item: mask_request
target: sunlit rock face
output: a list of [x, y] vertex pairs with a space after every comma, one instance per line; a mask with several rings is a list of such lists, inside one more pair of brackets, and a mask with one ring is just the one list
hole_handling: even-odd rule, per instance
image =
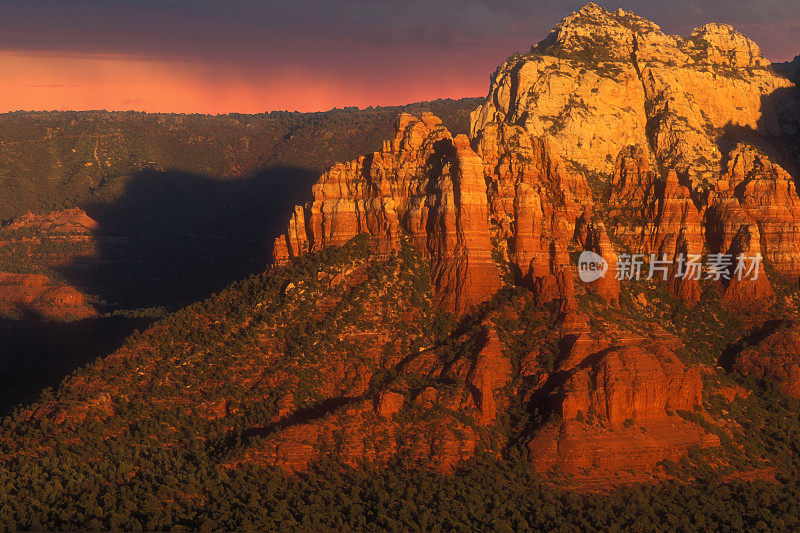
[[774, 71], [755, 43], [729, 26], [712, 23], [693, 31], [687, 39], [664, 34], [657, 25], [628, 11], [609, 12], [593, 3], [562, 20], [548, 37], [525, 54], [512, 56], [494, 72], [487, 101], [472, 114], [472, 134], [476, 136], [491, 123], [515, 124], [534, 136], [550, 135], [561, 145], [564, 158], [596, 172], [611, 174], [619, 152], [631, 145], [647, 146], [658, 164], [676, 171], [696, 188], [717, 177], [724, 155], [718, 142], [721, 135], [753, 130], [775, 135], [797, 132], [797, 97], [788, 91], [794, 84]]
[[[503, 258], [516, 281], [531, 286], [553, 286], [559, 271], [569, 267], [569, 249], [587, 249], [587, 227], [606, 234], [589, 243], [614, 260], [622, 244], [634, 253], [653, 254], [671, 260], [687, 255], [729, 252], [733, 237], [745, 225], [752, 225], [749, 250], [761, 254], [783, 274], [796, 280], [799, 273], [797, 252], [797, 192], [786, 166], [793, 161], [778, 154], [799, 131], [798, 93], [792, 81], [775, 71], [754, 42], [727, 25], [709, 24], [683, 38], [664, 34], [657, 25], [625, 10], [611, 12], [590, 3], [557, 24], [549, 36], [524, 54], [511, 57], [493, 74], [488, 98], [471, 116], [471, 139], [455, 140], [434, 115], [398, 117], [396, 135], [379, 152], [330, 168], [313, 188], [314, 201], [296, 209], [285, 236], [275, 242], [277, 261], [344, 242], [358, 233], [370, 233], [381, 252], [396, 251], [400, 235], [407, 234], [433, 261], [435, 283], [443, 308], [461, 312], [488, 297], [499, 285], [493, 258]], [[693, 301], [700, 297], [695, 280], [670, 280], [674, 295]], [[774, 150], [761, 150], [765, 139], [774, 139]], [[467, 295], [453, 291], [469, 279]], [[617, 288], [601, 289], [612, 301]], [[769, 295], [763, 286], [754, 294]]]
[[313, 187], [314, 200], [306, 206], [296, 208], [286, 235], [275, 240], [274, 257], [279, 261], [334, 245], [340, 245], [362, 233], [369, 234], [381, 254], [399, 250], [401, 236], [407, 235], [431, 262], [433, 279], [439, 304], [442, 308], [460, 314], [494, 294], [500, 286], [500, 273], [492, 259], [486, 190], [481, 159], [471, 148], [469, 140], [463, 134], [454, 139], [438, 118], [426, 113], [419, 118], [404, 114], [397, 118], [395, 139], [385, 142], [382, 151], [330, 168]]

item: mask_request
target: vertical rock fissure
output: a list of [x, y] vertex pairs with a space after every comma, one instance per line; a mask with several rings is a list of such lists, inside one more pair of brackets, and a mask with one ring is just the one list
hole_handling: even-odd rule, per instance
[[660, 174], [663, 175], [663, 165], [658, 153], [654, 129], [650, 127], [651, 121], [654, 117], [651, 116], [654, 108], [653, 104], [649, 102], [648, 90], [638, 59], [639, 45], [637, 36], [633, 34], [632, 50], [630, 54], [630, 60], [640, 82], [642, 87], [644, 102], [644, 115], [646, 118], [645, 137], [648, 143], [650, 150], [654, 157]]

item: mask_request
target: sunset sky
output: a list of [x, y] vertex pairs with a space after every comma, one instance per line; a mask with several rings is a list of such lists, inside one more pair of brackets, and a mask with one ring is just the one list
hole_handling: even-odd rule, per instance
[[[0, 7], [0, 110], [139, 110], [155, 112], [250, 113], [281, 109], [307, 111], [347, 106], [392, 105], [444, 97], [484, 96], [488, 90], [488, 74], [507, 57], [542, 39], [563, 16], [587, 3], [567, 0], [430, 1], [346, 0], [335, 2], [299, 0], [1, 0]], [[683, 35], [708, 21], [733, 24], [758, 42], [770, 60], [787, 60], [800, 53], [800, 2], [796, 0], [642, 0], [597, 2], [609, 9], [627, 8], [656, 21], [666, 31]]]

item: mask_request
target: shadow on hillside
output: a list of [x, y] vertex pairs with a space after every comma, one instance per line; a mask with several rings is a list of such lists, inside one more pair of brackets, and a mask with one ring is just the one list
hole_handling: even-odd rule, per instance
[[[294, 205], [305, 202], [318, 173], [304, 168], [282, 167], [267, 169], [246, 177], [222, 179], [176, 172], [144, 172], [130, 179], [122, 195], [113, 203], [81, 206], [99, 225], [95, 233], [99, 248], [98, 258], [79, 258], [58, 270], [68, 283], [101, 299], [100, 312], [160, 308], [170, 311], [207, 297], [226, 286], [251, 274], [263, 272], [270, 263], [274, 238], [285, 230]], [[134, 330], [146, 328], [155, 319], [136, 313], [65, 323], [44, 321], [33, 313], [23, 321], [0, 320], [0, 415], [7, 414], [16, 405], [28, 403], [36, 399], [42, 388], [57, 385], [74, 370], [117, 349]]]
[[748, 143], [761, 151], [790, 173], [797, 185], [800, 180], [800, 91], [796, 88], [782, 88], [763, 96], [761, 100], [762, 115], [755, 128], [729, 123], [723, 128], [723, 132], [716, 142], [722, 155], [722, 169], [726, 170], [730, 160], [731, 153], [739, 143]]
[[765, 322], [752, 330], [747, 334], [734, 343], [727, 347], [723, 353], [719, 357], [718, 364], [724, 367], [727, 371], [732, 372], [734, 363], [741, 352], [751, 346], [756, 346], [780, 328], [787, 325], [790, 321], [779, 319], [773, 319]]
[[94, 360], [97, 356], [107, 354], [115, 350], [134, 329], [145, 327], [150, 321], [142, 318], [110, 317], [112, 318], [89, 319], [66, 323], [45, 322], [33, 320], [24, 322], [7, 320], [0, 320], [0, 415], [8, 414], [15, 405], [30, 403], [38, 398], [43, 388], [56, 386], [74, 370]]
[[132, 178], [119, 199], [113, 203], [81, 206], [99, 225], [95, 235], [99, 243], [99, 259], [77, 260], [61, 271], [66, 279], [86, 292], [100, 297], [109, 309], [129, 309], [164, 307], [170, 310], [201, 299], [250, 274], [263, 272], [270, 263], [274, 238], [285, 230], [293, 207], [306, 199], [318, 174], [307, 169], [282, 167], [265, 170], [248, 177], [222, 179], [176, 172], [146, 171]]

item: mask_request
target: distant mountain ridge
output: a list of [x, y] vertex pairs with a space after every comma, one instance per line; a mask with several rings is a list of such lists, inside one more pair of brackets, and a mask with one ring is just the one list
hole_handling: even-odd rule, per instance
[[275, 112], [253, 115], [235, 114], [215, 116], [93, 111], [85, 112], [17, 112], [0, 114], [0, 185], [4, 192], [0, 200], [0, 221], [21, 215], [29, 210], [39, 213], [91, 203], [107, 202], [119, 197], [130, 177], [146, 171], [167, 171], [228, 178], [249, 174], [268, 168], [285, 167], [303, 168], [317, 175], [337, 160], [346, 159], [378, 147], [381, 140], [390, 134], [392, 116], [405, 110], [418, 113], [427, 110], [441, 115], [448, 125], [458, 131], [468, 129], [468, 113], [479, 103], [479, 99], [468, 99], [443, 100], [361, 110], [350, 108], [315, 113]]

